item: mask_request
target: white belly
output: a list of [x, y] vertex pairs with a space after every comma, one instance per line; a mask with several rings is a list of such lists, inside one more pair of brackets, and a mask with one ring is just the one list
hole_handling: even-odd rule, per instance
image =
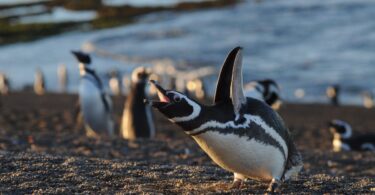
[[226, 134], [226, 135], [211, 131], [208, 131], [204, 133], [193, 137], [204, 151], [208, 154], [213, 161], [220, 166], [225, 169], [232, 172], [242, 174], [248, 178], [267, 181], [272, 180], [272, 178], [280, 179], [283, 173], [285, 161], [281, 152], [278, 148], [268, 145], [266, 145], [253, 139], [250, 140], [246, 137], [242, 137], [232, 134]]
[[94, 84], [89, 81], [85, 79], [81, 79], [81, 84], [79, 90], [79, 95], [83, 116], [85, 123], [89, 128], [97, 133], [107, 133], [111, 134], [112, 129], [111, 124], [110, 114], [106, 112], [105, 106], [102, 101], [101, 93]]

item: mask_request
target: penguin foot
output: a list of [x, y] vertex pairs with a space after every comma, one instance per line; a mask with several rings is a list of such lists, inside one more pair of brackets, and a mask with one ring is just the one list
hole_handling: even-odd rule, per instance
[[274, 178], [273, 178], [270, 184], [269, 185], [268, 190], [267, 188], [267, 192], [272, 193], [274, 193], [277, 189], [277, 188], [279, 185], [279, 180], [278, 180]]
[[244, 180], [236, 179], [233, 181], [231, 188], [230, 186], [230, 189], [240, 189], [242, 187], [243, 181]]

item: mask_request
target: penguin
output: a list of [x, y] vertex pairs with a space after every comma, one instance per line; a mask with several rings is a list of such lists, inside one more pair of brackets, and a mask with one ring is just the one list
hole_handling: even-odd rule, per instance
[[67, 69], [65, 65], [66, 64], [60, 64], [58, 67], [57, 73], [59, 82], [59, 88], [60, 92], [65, 92], [67, 87], [67, 83], [68, 79], [67, 74]]
[[362, 93], [363, 101], [363, 106], [368, 109], [370, 109], [374, 107], [373, 94], [371, 92], [367, 91]]
[[42, 71], [38, 68], [35, 73], [34, 78], [34, 92], [38, 95], [43, 95], [45, 92], [45, 81], [44, 76]]
[[224, 169], [234, 173], [234, 180], [232, 188], [240, 188], [244, 179], [248, 178], [262, 181], [269, 182], [268, 191], [274, 192], [280, 182], [287, 180], [299, 173], [303, 166], [302, 159], [292, 140], [288, 130], [280, 116], [264, 102], [250, 97], [245, 97], [243, 90], [242, 67], [242, 47], [235, 47], [228, 55], [222, 66], [221, 72], [218, 79], [213, 105], [204, 105], [197, 102], [177, 91], [163, 89], [160, 85], [151, 80], [151, 84], [157, 87], [159, 100], [146, 100], [146, 102], [155, 108], [171, 121], [179, 126], [184, 130], [186, 134], [190, 135], [215, 163]]
[[274, 109], [277, 110], [280, 108], [282, 101], [281, 103], [280, 93], [280, 89], [278, 85], [274, 80], [270, 79], [267, 79], [263, 80], [253, 81], [245, 85], [244, 90], [244, 95], [247, 97], [251, 97], [265, 102]]
[[0, 73], [0, 94], [5, 95], [9, 94], [10, 88], [9, 81], [7, 77], [4, 73]]
[[73, 55], [76, 57], [79, 62], [79, 67], [81, 79], [80, 80], [79, 91], [79, 95], [80, 109], [83, 116], [87, 137], [112, 137], [114, 130], [114, 122], [112, 116], [112, 104], [111, 100], [109, 96], [105, 91], [102, 82], [98, 76], [95, 71], [91, 66], [91, 59], [89, 55], [78, 51], [72, 51]]
[[329, 86], [326, 91], [326, 94], [327, 96], [330, 100], [331, 104], [335, 106], [339, 106], [339, 100], [340, 86], [336, 84], [335, 85]]
[[129, 77], [129, 75], [123, 75], [122, 80], [122, 87], [123, 85], [122, 89], [123, 95], [127, 95], [129, 92], [131, 80]]
[[186, 88], [188, 92], [188, 94], [192, 94], [193, 96], [199, 100], [203, 101], [206, 97], [206, 92], [203, 80], [199, 78], [194, 78], [196, 79], [189, 80], [186, 84]]
[[375, 134], [365, 134], [361, 135], [353, 136], [352, 128], [347, 122], [340, 120], [337, 119], [330, 121], [328, 125], [330, 131], [333, 135], [332, 148], [334, 152], [347, 151], [353, 151], [351, 150], [360, 151], [367, 151], [365, 150], [375, 151]]
[[150, 106], [144, 104], [144, 99], [148, 98], [147, 97], [146, 92], [146, 86], [150, 72], [143, 67], [138, 67], [132, 72], [131, 79], [131, 84], [130, 91], [128, 95], [125, 103], [125, 107], [123, 113], [121, 129], [121, 135], [124, 139], [133, 140], [140, 138], [153, 138], [155, 135], [155, 129]]
[[110, 76], [109, 83], [110, 88], [113, 95], [117, 96], [121, 95], [121, 89], [118, 73], [118, 71], [114, 70], [110, 72]]

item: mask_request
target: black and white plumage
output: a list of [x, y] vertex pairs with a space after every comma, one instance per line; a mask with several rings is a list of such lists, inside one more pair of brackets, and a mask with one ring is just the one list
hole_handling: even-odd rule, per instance
[[368, 150], [375, 151], [375, 134], [366, 134], [353, 136], [353, 133], [352, 128], [347, 122], [340, 120], [336, 119], [329, 122], [329, 128], [331, 132], [333, 135], [333, 142], [332, 140], [333, 151], [337, 152], [342, 151], [349, 151], [353, 150], [360, 151], [364, 151]]
[[5, 95], [7, 95], [8, 94], [10, 90], [10, 86], [8, 77], [3, 73], [0, 73], [0, 94]]
[[114, 128], [114, 124], [112, 116], [112, 103], [110, 98], [108, 94], [106, 93], [102, 82], [96, 73], [94, 69], [90, 66], [91, 60], [90, 56], [86, 54], [81, 52], [73, 51], [73, 53], [79, 62], [79, 66], [80, 74], [81, 78], [79, 88], [79, 99], [81, 112], [83, 116], [86, 132], [89, 137], [96, 137], [100, 136], [109, 137], [113, 136]]
[[146, 90], [146, 86], [150, 72], [146, 68], [142, 67], [138, 67], [133, 71], [130, 89], [126, 100], [124, 109], [123, 113], [121, 129], [121, 134], [124, 139], [128, 139], [133, 140], [137, 138], [153, 138], [155, 135], [155, 129], [150, 106], [144, 104], [144, 101], [147, 97]]
[[166, 90], [154, 82], [153, 83], [159, 90], [159, 97], [160, 101], [147, 101], [154, 107], [167, 117], [171, 121], [182, 127], [187, 134], [193, 137], [200, 146], [210, 157], [216, 164], [229, 171], [234, 173], [234, 180], [233, 187], [237, 187], [241, 186], [243, 179], [248, 178], [270, 182], [269, 190], [273, 192], [279, 181], [288, 179], [299, 172], [302, 167], [302, 159], [293, 142], [290, 137], [289, 132], [280, 116], [271, 108], [263, 102], [253, 98], [245, 97], [243, 92], [242, 69], [242, 61], [241, 48], [237, 47], [230, 52], [222, 67], [216, 90], [213, 105], [207, 106], [194, 101], [185, 95], [176, 91]]
[[67, 73], [67, 69], [65, 65], [66, 64], [62, 64], [58, 66], [57, 74], [58, 76], [60, 92], [65, 92], [67, 88], [68, 77]]
[[339, 106], [340, 102], [339, 100], [340, 90], [340, 86], [336, 84], [336, 85], [329, 86], [326, 91], [326, 94], [330, 101], [332, 105], [337, 106]]
[[119, 75], [118, 71], [114, 70], [110, 72], [109, 86], [113, 95], [117, 96], [121, 95], [121, 86], [120, 82]]
[[280, 92], [280, 88], [279, 87], [275, 81], [271, 79], [267, 79], [263, 80], [253, 81], [245, 85], [244, 89], [244, 93], [246, 97], [249, 97], [257, 99], [265, 102], [274, 109], [278, 110], [281, 104]]
[[34, 78], [34, 92], [38, 95], [43, 95], [45, 92], [45, 81], [43, 72], [38, 68], [35, 73]]
[[372, 93], [368, 91], [367, 91], [363, 93], [362, 92], [363, 102], [363, 106], [366, 108], [370, 109], [374, 107], [374, 98]]

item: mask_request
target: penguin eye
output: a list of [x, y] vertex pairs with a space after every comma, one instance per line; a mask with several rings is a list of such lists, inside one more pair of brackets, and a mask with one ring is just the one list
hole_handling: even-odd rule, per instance
[[174, 101], [176, 102], [180, 102], [181, 101], [181, 97], [177, 95], [176, 94], [173, 98]]

